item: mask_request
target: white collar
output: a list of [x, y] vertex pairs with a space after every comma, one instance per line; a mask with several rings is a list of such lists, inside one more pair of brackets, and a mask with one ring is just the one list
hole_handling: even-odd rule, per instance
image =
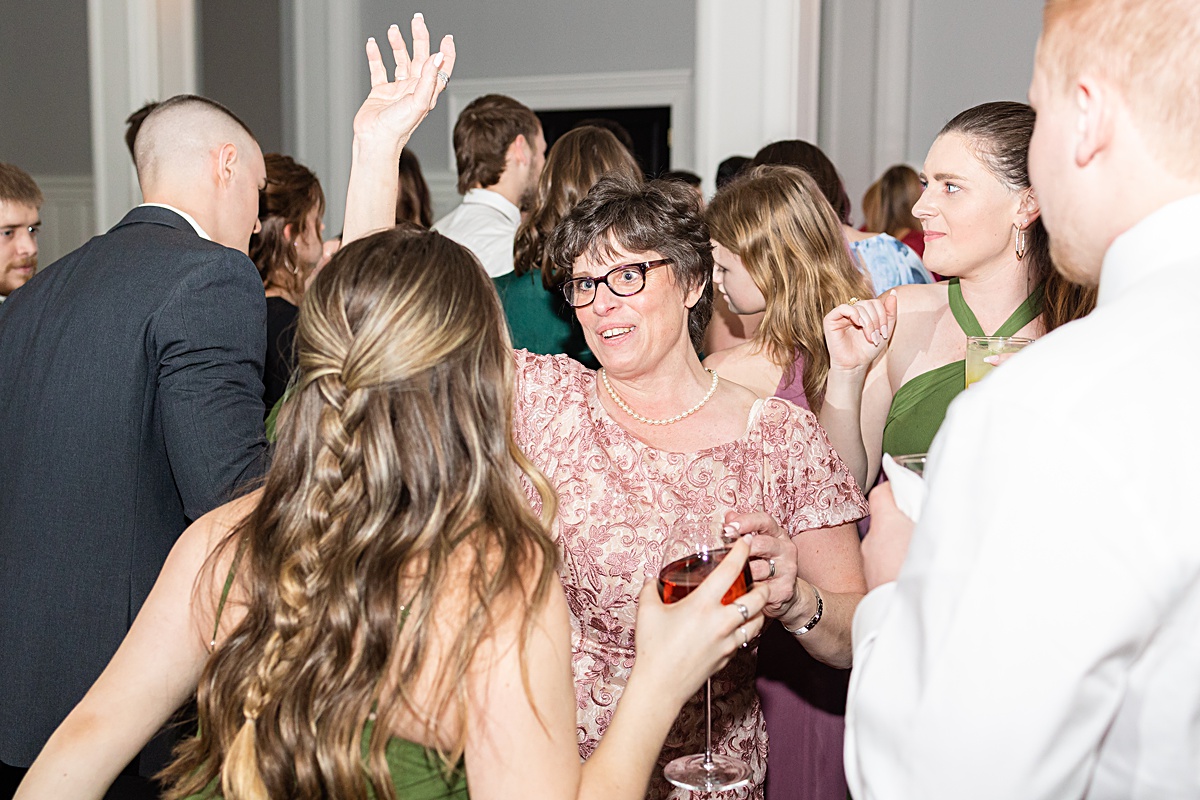
[[521, 210], [500, 193], [488, 189], [478, 188], [472, 188], [465, 194], [462, 202], [486, 205], [499, 211], [515, 225], [519, 225], [521, 218]]
[[1192, 195], [1167, 204], [1144, 218], [1115, 239], [1104, 256], [1098, 298], [1098, 306], [1114, 300], [1134, 285], [1152, 277], [1156, 273], [1197, 257], [1197, 247], [1194, 227], [1200, 215], [1200, 195]]
[[201, 238], [207, 240], [211, 241], [212, 239], [192, 216], [186, 212], [169, 204], [161, 203], [142, 203], [137, 207], [154, 207], [167, 209], [179, 215], [184, 218]]

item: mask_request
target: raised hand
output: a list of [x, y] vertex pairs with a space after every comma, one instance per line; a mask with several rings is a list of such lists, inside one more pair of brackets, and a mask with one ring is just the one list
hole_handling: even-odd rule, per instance
[[884, 296], [883, 300], [870, 299], [841, 304], [828, 313], [822, 321], [826, 342], [830, 355], [831, 369], [852, 370], [867, 368], [886, 348], [894, 329], [897, 316], [897, 297], [894, 290]]
[[390, 80], [379, 47], [373, 37], [367, 41], [366, 50], [372, 90], [354, 117], [354, 133], [360, 141], [401, 149], [426, 115], [436, 104], [437, 98], [445, 88], [452, 73], [456, 56], [453, 37], [449, 35], [442, 38], [438, 52], [430, 56], [429, 33], [421, 13], [412, 19], [412, 37], [413, 49], [411, 59], [398, 26], [392, 24], [387, 34], [395, 62], [394, 80]]

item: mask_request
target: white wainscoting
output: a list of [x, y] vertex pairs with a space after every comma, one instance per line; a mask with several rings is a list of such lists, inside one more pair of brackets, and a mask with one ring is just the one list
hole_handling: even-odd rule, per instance
[[94, 185], [91, 175], [59, 176], [44, 176], [33, 176], [44, 196], [44, 202], [40, 211], [42, 226], [39, 238], [39, 266], [44, 267], [80, 246], [97, 233], [96, 228]]

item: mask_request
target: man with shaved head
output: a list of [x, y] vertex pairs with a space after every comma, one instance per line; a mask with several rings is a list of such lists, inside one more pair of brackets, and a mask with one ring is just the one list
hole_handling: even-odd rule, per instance
[[928, 493], [914, 530], [882, 487], [872, 495], [873, 525], [862, 546], [870, 591], [854, 621], [854, 668], [847, 717], [846, 766], [855, 799], [1166, 800], [1200, 797], [1200, 525], [1190, 506], [1200, 484], [1200, 417], [1197, 413], [1196, 296], [1200, 280], [1200, 136], [1200, 2], [1194, 0], [1048, 0], [1029, 98], [1038, 115], [1029, 151], [1030, 177], [1060, 273], [1099, 290], [1095, 312], [1044, 337], [954, 401], [932, 448], [924, 474]]
[[261, 280], [246, 253], [257, 222], [258, 193], [265, 181], [264, 159], [251, 132], [227, 109], [202, 97], [180, 96], [161, 103], [148, 116], [136, 139], [136, 165], [145, 203], [131, 210], [114, 228], [42, 270], [0, 307], [0, 643], [0, 759], [10, 780], [31, 763], [51, 733], [100, 674], [135, 618], [176, 538], [190, 522], [225, 501], [260, 475], [265, 447], [262, 371], [265, 352], [265, 303]]

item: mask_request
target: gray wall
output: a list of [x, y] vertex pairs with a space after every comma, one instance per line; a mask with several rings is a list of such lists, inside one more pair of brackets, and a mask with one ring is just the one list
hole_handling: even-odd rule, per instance
[[968, 6], [960, 0], [913, 0], [912, 49], [909, 114], [909, 160], [919, 168], [934, 138], [944, 124], [961, 111], [984, 102], [999, 100], [1027, 101], [1027, 91], [1032, 75], [1034, 54], [1041, 27], [1042, 0], [1007, 0], [1003, 3], [973, 2]]
[[[819, 143], [842, 172], [854, 209], [855, 219], [861, 221], [861, 199], [866, 187], [891, 163], [875, 163], [880, 110], [876, 101], [877, 87], [898, 85], [908, 96], [889, 147], [884, 147], [919, 170], [929, 147], [941, 127], [959, 111], [990, 100], [1025, 100], [1041, 25], [1042, 0], [1008, 0], [1003, 3], [969, 0], [822, 0], [821, 106]], [[882, 9], [895, 10], [892, 3], [906, 3], [911, 9], [907, 75], [894, 75], [885, 55], [891, 33], [881, 28]]]
[[0, 17], [0, 107], [3, 119], [0, 123], [0, 161], [11, 162], [36, 175], [78, 175], [91, 173], [90, 119], [87, 12], [87, 0], [4, 0]]
[[199, 40], [199, 92], [225, 105], [242, 119], [255, 134], [264, 152], [279, 152], [283, 150], [283, 103], [280, 0], [200, 0], [197, 4]]
[[[435, 45], [444, 33], [453, 33], [460, 56], [453, 72], [457, 78], [507, 77], [665, 69], [694, 68], [696, 0], [604, 0], [600, 3], [581, 0], [504, 0], [495, 3], [476, 0], [442, 0], [425, 8]], [[445, 170], [450, 158], [448, 114], [444, 104], [439, 104], [409, 143], [426, 172]], [[372, 35], [384, 43], [388, 24], [398, 23], [408, 42], [409, 22], [393, 0], [362, 0], [363, 40]], [[360, 89], [364, 97], [369, 85], [364, 61]]]

